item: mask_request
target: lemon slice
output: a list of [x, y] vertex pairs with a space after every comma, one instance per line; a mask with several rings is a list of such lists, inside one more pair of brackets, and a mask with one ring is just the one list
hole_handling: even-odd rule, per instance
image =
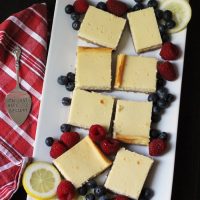
[[160, 2], [160, 9], [164, 10], [168, 10], [172, 11], [173, 15], [173, 18], [176, 23], [176, 26], [172, 29], [169, 30], [169, 33], [175, 33], [180, 31], [187, 27], [187, 23], [188, 24], [190, 20], [192, 15], [192, 11], [189, 2], [186, 0], [164, 0]]
[[34, 162], [27, 167], [23, 175], [22, 181], [25, 191], [31, 196], [37, 199], [49, 199], [53, 198], [56, 194], [57, 187], [61, 180], [60, 175], [54, 166], [48, 163], [44, 162]]

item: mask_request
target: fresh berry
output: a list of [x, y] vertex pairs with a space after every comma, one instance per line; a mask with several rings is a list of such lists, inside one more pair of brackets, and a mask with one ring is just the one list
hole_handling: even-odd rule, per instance
[[70, 182], [66, 180], [62, 180], [58, 186], [57, 189], [57, 195], [59, 199], [64, 200], [70, 200], [74, 199], [75, 195], [75, 189], [71, 182]]
[[159, 137], [161, 133], [160, 131], [155, 129], [151, 129], [150, 132], [150, 138], [154, 139]]
[[163, 88], [158, 89], [156, 93], [157, 93], [158, 97], [161, 99], [165, 99], [167, 96], [168, 92], [167, 88], [163, 87]]
[[169, 10], [165, 10], [163, 13], [163, 19], [166, 21], [168, 21], [172, 19], [172, 12]]
[[151, 199], [153, 197], [154, 193], [154, 191], [152, 189], [148, 188], [143, 188], [141, 193], [141, 197], [145, 199]]
[[155, 103], [158, 99], [158, 95], [155, 93], [151, 93], [150, 95], [149, 93], [148, 100], [149, 101], [151, 101]]
[[138, 3], [134, 5], [132, 9], [132, 11], [142, 10], [144, 7], [145, 6], [141, 3]]
[[112, 138], [108, 138], [104, 140], [100, 143], [100, 145], [102, 150], [105, 154], [110, 155], [116, 154], [120, 147], [120, 142], [117, 140]]
[[163, 140], [167, 140], [168, 138], [168, 134], [165, 132], [161, 132], [159, 136], [159, 138]]
[[161, 115], [157, 114], [152, 114], [151, 121], [152, 119], [152, 123], [156, 123], [160, 121], [161, 119]]
[[169, 29], [171, 29], [175, 27], [176, 26], [176, 22], [174, 20], [170, 20], [166, 22], [166, 27]]
[[116, 0], [107, 0], [106, 4], [107, 8], [108, 11], [113, 14], [120, 17], [124, 15], [128, 10], [128, 8], [126, 4], [120, 1]]
[[175, 45], [170, 42], [167, 42], [163, 44], [160, 52], [160, 55], [163, 59], [168, 60], [174, 60], [178, 58], [179, 54], [179, 48]]
[[99, 2], [96, 6], [97, 8], [102, 10], [107, 11], [107, 8], [106, 3], [102, 2]]
[[98, 143], [105, 139], [107, 133], [105, 129], [105, 128], [100, 125], [99, 125], [95, 124], [97, 125], [92, 125], [89, 130], [89, 135], [93, 142]]
[[158, 156], [163, 154], [166, 149], [166, 141], [158, 138], [156, 139], [154, 139], [150, 141], [149, 146], [149, 154], [152, 156]]
[[71, 128], [71, 125], [67, 124], [62, 124], [60, 127], [61, 132], [70, 132]]
[[75, 30], [79, 30], [80, 28], [81, 22], [77, 20], [72, 23], [72, 28]]
[[86, 1], [88, 0], [76, 0], [73, 5], [75, 12], [82, 14], [86, 13], [89, 6], [88, 2]]
[[159, 78], [157, 81], [157, 87], [158, 89], [164, 87], [166, 84], [166, 80], [162, 79], [164, 78]]
[[106, 189], [102, 186], [98, 186], [94, 188], [94, 192], [95, 196], [99, 197], [105, 194], [106, 193]]
[[161, 99], [157, 101], [157, 105], [160, 109], [164, 109], [168, 107], [169, 103], [168, 105], [168, 102], [163, 99]]
[[74, 9], [72, 5], [68, 4], [65, 8], [65, 12], [68, 14], [72, 14], [70, 13], [74, 12]]
[[71, 98], [65, 97], [62, 98], [62, 103], [64, 106], [68, 106], [71, 105]]
[[152, 112], [155, 114], [161, 114], [162, 109], [158, 106], [154, 105], [152, 109]]
[[162, 40], [163, 42], [167, 42], [170, 41], [170, 35], [166, 33], [162, 33], [164, 34], [161, 34]]
[[79, 20], [80, 18], [80, 14], [76, 12], [72, 12], [71, 15], [71, 19], [75, 21]]
[[86, 185], [88, 189], [92, 189], [96, 187], [97, 185], [96, 181], [92, 179], [90, 180], [87, 182], [86, 181]]
[[87, 187], [88, 186], [85, 185], [81, 186], [81, 187], [77, 189], [79, 195], [83, 196], [87, 194]]
[[148, 7], [152, 7], [156, 9], [158, 6], [158, 2], [155, 0], [149, 0], [147, 4]]
[[68, 72], [66, 76], [69, 82], [74, 82], [75, 80], [75, 74], [71, 72]]
[[115, 196], [114, 200], [129, 200], [129, 198], [125, 196], [120, 195], [116, 195], [118, 196]]
[[177, 74], [175, 68], [175, 66], [171, 63], [167, 61], [168, 62], [165, 62], [158, 64], [158, 71], [162, 77], [166, 80], [171, 81], [173, 81], [177, 79]]
[[166, 101], [169, 103], [173, 102], [175, 100], [175, 96], [171, 94], [168, 94], [166, 98]]
[[51, 137], [47, 137], [45, 140], [46, 145], [48, 146], [52, 146], [54, 141], [55, 140]]
[[79, 142], [80, 140], [80, 135], [76, 132], [65, 132], [61, 135], [60, 139], [67, 147], [69, 149]]
[[164, 24], [159, 24], [159, 28], [160, 34], [164, 34], [166, 32], [167, 28]]
[[66, 90], [71, 91], [73, 91], [75, 87], [75, 83], [73, 82], [68, 82], [65, 86]]
[[156, 9], [155, 12], [156, 17], [159, 21], [160, 20], [163, 18], [163, 11], [159, 9]]
[[95, 195], [91, 193], [90, 193], [85, 196], [85, 200], [95, 200]]
[[57, 81], [60, 85], [64, 85], [67, 84], [68, 81], [66, 76], [59, 76], [57, 80]]
[[101, 197], [100, 195], [99, 200], [110, 200], [108, 196], [104, 195], [102, 196]]
[[56, 158], [63, 154], [67, 149], [65, 145], [59, 141], [54, 141], [52, 147], [51, 145], [50, 156], [55, 159]]

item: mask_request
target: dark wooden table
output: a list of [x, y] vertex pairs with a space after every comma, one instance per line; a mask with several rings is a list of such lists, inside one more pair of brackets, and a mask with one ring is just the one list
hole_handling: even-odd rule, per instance
[[[200, 1], [196, 0], [190, 0], [193, 11], [193, 16], [188, 28], [184, 69], [183, 79], [181, 100], [179, 120], [179, 125], [178, 132], [176, 157], [174, 178], [173, 187], [172, 200], [200, 200], [200, 30], [199, 26], [200, 14]], [[0, 5], [0, 23], [6, 18], [13, 13], [21, 10], [31, 5], [36, 2], [44, 2], [40, 0], [1, 0]], [[26, 200], [26, 194], [21, 186], [11, 200]], [[53, 16], [53, 12], [55, 3], [55, 0], [50, 0], [46, 2], [47, 2], [49, 13], [50, 22]]]

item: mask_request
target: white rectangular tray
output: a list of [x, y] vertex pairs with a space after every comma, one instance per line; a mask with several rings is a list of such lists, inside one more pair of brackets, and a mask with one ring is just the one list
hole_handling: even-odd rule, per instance
[[[77, 39], [77, 32], [72, 29], [72, 21], [69, 15], [65, 13], [64, 9], [66, 5], [73, 2], [73, 0], [57, 0], [55, 10], [51, 39], [46, 70], [41, 104], [37, 130], [34, 152], [33, 156], [35, 160], [47, 161], [51, 162], [52, 160], [49, 155], [50, 148], [45, 145], [45, 138], [50, 136], [52, 137], [59, 138], [61, 134], [60, 127], [61, 124], [66, 123], [70, 107], [63, 106], [61, 101], [64, 96], [71, 96], [71, 92], [66, 91], [65, 87], [58, 84], [57, 79], [60, 75], [64, 75], [71, 71], [75, 72], [74, 66], [76, 58], [76, 49], [77, 45], [89, 45]], [[160, 157], [155, 157], [155, 162], [151, 171], [145, 184], [154, 190], [155, 194], [152, 200], [171, 200], [171, 195], [174, 167], [174, 166], [177, 132], [179, 109], [180, 98], [182, 78], [184, 57], [186, 33], [186, 30], [173, 35], [172, 41], [176, 44], [180, 46], [182, 53], [181, 57], [177, 61], [173, 62], [177, 65], [179, 78], [173, 82], [167, 82], [166, 86], [172, 94], [176, 94], [176, 99], [172, 104], [165, 112], [162, 116], [162, 120], [158, 123], [157, 128], [171, 134], [169, 144], [169, 148], [167, 153]], [[126, 30], [123, 34], [118, 51], [131, 55], [136, 55], [130, 33], [126, 26]], [[136, 100], [146, 100], [148, 95], [128, 92], [114, 92], [110, 94], [120, 98]], [[145, 155], [148, 155], [148, 147], [132, 145], [132, 150]], [[159, 58], [160, 60], [159, 51], [154, 51], [141, 54], [144, 56], [153, 56]], [[88, 132], [77, 128], [77, 131], [82, 133], [82, 136]], [[123, 0], [128, 3], [135, 2], [132, 0]], [[92, 4], [98, 0], [91, 0]]]

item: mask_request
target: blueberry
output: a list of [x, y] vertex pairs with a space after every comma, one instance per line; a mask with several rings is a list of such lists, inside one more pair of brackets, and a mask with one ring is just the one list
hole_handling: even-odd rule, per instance
[[85, 196], [85, 200], [95, 200], [95, 195], [91, 193], [90, 193]]
[[163, 87], [163, 88], [158, 89], [156, 93], [157, 93], [158, 97], [161, 99], [166, 99], [167, 95], [168, 95], [168, 91], [167, 88]]
[[65, 12], [68, 14], [72, 14], [70, 13], [74, 12], [74, 9], [72, 5], [68, 4], [65, 8]]
[[80, 28], [81, 22], [77, 20], [75, 20], [72, 24], [72, 28], [75, 30], [79, 30]]
[[71, 125], [67, 124], [62, 124], [60, 127], [61, 132], [70, 132], [71, 130]]
[[66, 76], [59, 76], [57, 80], [57, 82], [61, 85], [63, 85], [67, 84], [67, 80], [68, 81]]
[[143, 197], [145, 199], [151, 199], [153, 197], [154, 193], [154, 191], [152, 189], [148, 188], [143, 188], [142, 192], [141, 193], [141, 197]]
[[165, 132], [161, 132], [159, 136], [160, 139], [167, 140], [168, 138], [168, 134]]
[[84, 185], [79, 188], [78, 187], [78, 191], [77, 189], [79, 195], [83, 196], [86, 195], [87, 191], [87, 187], [88, 186]]
[[132, 9], [134, 11], [140, 10], [144, 8], [144, 5], [142, 3], [138, 3], [134, 5]]
[[152, 112], [155, 114], [160, 114], [162, 110], [159, 106], [154, 105], [152, 109]]
[[72, 20], [76, 21], [80, 19], [80, 14], [76, 13], [77, 12], [72, 12], [71, 15]]
[[156, 17], [159, 21], [160, 20], [163, 18], [163, 11], [159, 9], [156, 9], [155, 12]]
[[171, 39], [170, 38], [169, 34], [165, 33], [163, 34], [161, 34], [162, 40], [163, 42], [167, 42]]
[[159, 137], [160, 135], [160, 131], [155, 129], [151, 129], [150, 132], [150, 137], [154, 139]]
[[148, 7], [152, 7], [156, 9], [158, 6], [158, 2], [155, 0], [149, 0], [147, 4]]
[[65, 87], [68, 91], [73, 91], [75, 87], [75, 83], [74, 82], [70, 82], [66, 84]]
[[169, 29], [171, 29], [175, 27], [176, 25], [175, 21], [171, 20], [170, 20], [166, 22], [166, 27]]
[[166, 80], [165, 80], [161, 78], [157, 80], [157, 88], [161, 88], [166, 85]]
[[71, 103], [71, 98], [65, 97], [63, 97], [62, 100], [62, 104], [65, 106], [69, 106]]
[[106, 189], [102, 186], [97, 186], [94, 190], [94, 192], [95, 196], [99, 197], [105, 194], [106, 193]]
[[106, 11], [107, 9], [106, 3], [102, 2], [99, 2], [96, 6], [97, 8], [102, 10]]
[[74, 82], [75, 80], [75, 74], [71, 72], [69, 72], [69, 74], [68, 72], [66, 76], [69, 82]]
[[47, 137], [45, 140], [46, 145], [48, 146], [52, 146], [54, 141], [55, 140], [51, 137]]
[[173, 102], [175, 100], [175, 96], [172, 94], [168, 94], [166, 98], [166, 101], [169, 103]]
[[158, 99], [158, 97], [156, 93], [151, 93], [150, 95], [149, 93], [148, 100], [149, 101], [156, 102]]
[[99, 196], [99, 200], [109, 200], [108, 196], [104, 195], [100, 197]]
[[168, 107], [168, 102], [163, 99], [161, 99], [157, 101], [157, 106], [161, 108], [162, 109], [164, 109]]
[[159, 28], [160, 34], [164, 34], [166, 31], [167, 30], [165, 25], [163, 24], [159, 24]]
[[152, 115], [151, 119], [153, 123], [156, 123], [160, 121], [161, 120], [161, 116], [157, 114], [152, 114]]
[[165, 10], [163, 13], [163, 19], [166, 21], [168, 21], [172, 19], [172, 12], [168, 10]]
[[92, 179], [93, 180], [89, 180], [86, 184], [87, 188], [90, 189], [95, 188], [97, 185], [96, 181]]

